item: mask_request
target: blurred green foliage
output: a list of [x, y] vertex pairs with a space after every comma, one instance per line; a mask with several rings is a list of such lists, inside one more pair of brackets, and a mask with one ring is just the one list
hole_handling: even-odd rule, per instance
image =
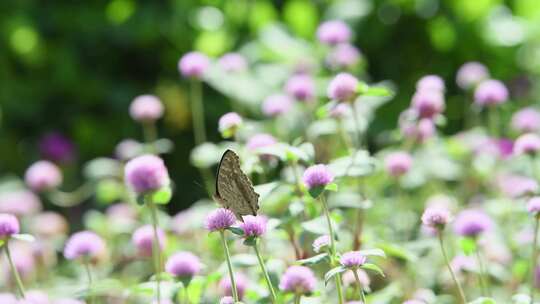
[[[37, 143], [42, 135], [53, 130], [61, 132], [76, 141], [79, 161], [86, 161], [98, 156], [111, 155], [115, 145], [123, 138], [141, 138], [141, 130], [128, 116], [127, 107], [135, 96], [146, 93], [157, 94], [167, 106], [167, 117], [159, 124], [161, 135], [175, 141], [175, 152], [166, 159], [178, 187], [188, 189], [176, 205], [185, 207], [205, 192], [196, 170], [189, 165], [189, 155], [193, 142], [187, 99], [187, 82], [178, 77], [177, 62], [181, 55], [195, 48], [215, 57], [240, 46], [254, 37], [264, 26], [274, 22], [284, 22], [291, 32], [304, 39], [313, 40], [319, 21], [334, 18], [345, 19], [355, 30], [355, 42], [368, 60], [368, 74], [375, 80], [392, 80], [398, 89], [396, 98], [379, 112], [370, 131], [372, 137], [395, 126], [398, 114], [408, 105], [416, 80], [426, 74], [440, 74], [446, 81], [449, 94], [446, 114], [448, 118], [447, 133], [459, 130], [462, 101], [453, 102], [458, 93], [454, 80], [456, 69], [466, 61], [477, 60], [486, 64], [495, 78], [501, 79], [509, 84], [516, 102], [539, 100], [538, 82], [540, 70], [540, 0], [345, 0], [337, 1], [277, 0], [214, 0], [200, 1], [178, 0], [150, 1], [120, 0], [84, 2], [58, 1], [7, 0], [0, 2], [0, 53], [0, 172], [22, 174], [28, 165], [39, 158]], [[219, 116], [230, 109], [229, 101], [208, 87], [205, 92], [208, 130], [212, 130], [210, 139], [217, 140], [216, 124]]]

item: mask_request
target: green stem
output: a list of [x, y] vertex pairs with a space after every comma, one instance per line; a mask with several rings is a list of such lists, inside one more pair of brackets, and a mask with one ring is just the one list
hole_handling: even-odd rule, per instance
[[353, 117], [354, 122], [357, 135], [356, 138], [356, 149], [357, 151], [360, 150], [363, 141], [362, 138], [362, 132], [360, 128], [360, 123], [358, 119], [358, 112], [355, 104], [354, 101], [351, 105]]
[[254, 246], [253, 246], [255, 251], [262, 271], [268, 288], [270, 292], [272, 303], [276, 303], [276, 295], [271, 281], [267, 270], [263, 259], [260, 253], [259, 244], [259, 239], [257, 239]]
[[88, 287], [89, 293], [88, 300], [88, 304], [91, 304], [93, 301], [93, 283], [90, 266], [88, 261], [85, 261], [83, 262], [87, 277], [88, 281]]
[[534, 235], [532, 247], [531, 265], [530, 284], [530, 294], [531, 304], [535, 303], [534, 302], [535, 292], [535, 271], [537, 262], [538, 252], [537, 245], [538, 247], [538, 235], [540, 223], [540, 218], [537, 216], [535, 216], [535, 222]]
[[[330, 240], [330, 254], [331, 266], [334, 267], [336, 266], [336, 249], [333, 229], [332, 225], [332, 221], [330, 215], [328, 207], [324, 198], [324, 193], [320, 195], [320, 200], [322, 204], [324, 212], [327, 222]], [[342, 292], [341, 281], [341, 277], [339, 274], [335, 276], [336, 287], [338, 295], [338, 304], [344, 304], [344, 298]]]
[[360, 294], [363, 304], [367, 304], [367, 301], [365, 295], [364, 290], [359, 278], [357, 271], [357, 269], [354, 269], [352, 270], [357, 284], [359, 289]]
[[301, 294], [295, 294], [294, 300], [294, 304], [300, 304], [301, 296]]
[[25, 298], [25, 291], [21, 278], [11, 256], [10, 250], [8, 244], [8, 243], [7, 239], [4, 248], [12, 273], [16, 283], [20, 298], [23, 299]]
[[202, 84], [199, 80], [193, 79], [191, 82], [191, 107], [193, 123], [195, 143], [199, 145], [206, 141], [205, 119], [204, 110], [204, 106], [202, 98]]
[[223, 230], [222, 231], [221, 229], [220, 234], [222, 240], [222, 244], [225, 252], [226, 260], [229, 273], [232, 291], [232, 295], [236, 303], [237, 302], [239, 301], [239, 298], [237, 289], [236, 284], [234, 279], [234, 275], [232, 265], [230, 258], [230, 254], [225, 236], [225, 234]]
[[448, 269], [455, 284], [458, 290], [461, 299], [461, 303], [463, 304], [467, 303], [467, 301], [464, 293], [460, 283], [459, 282], [450, 264], [444, 245], [442, 231], [439, 231], [438, 234], [439, 242], [441, 250], [443, 256]]
[[488, 110], [488, 123], [489, 129], [491, 136], [496, 137], [500, 136], [499, 135], [499, 125], [497, 107], [488, 107], [487, 112]]
[[157, 130], [155, 122], [151, 121], [152, 122], [147, 122], [143, 123], [143, 132], [144, 140], [147, 145], [145, 148], [149, 153], [156, 153], [155, 143], [157, 139], [158, 135], [157, 134]]
[[476, 248], [475, 253], [478, 264], [480, 269], [479, 278], [481, 288], [483, 296], [489, 296], [490, 293], [487, 281], [487, 275], [480, 252], [478, 243], [477, 245], [476, 243]]
[[160, 286], [161, 280], [161, 267], [162, 263], [161, 256], [159, 241], [158, 228], [158, 223], [157, 208], [153, 202], [149, 200], [148, 205], [151, 212], [154, 239], [152, 243], [152, 256], [153, 256], [156, 275], [157, 304], [160, 304], [161, 298], [161, 290]]

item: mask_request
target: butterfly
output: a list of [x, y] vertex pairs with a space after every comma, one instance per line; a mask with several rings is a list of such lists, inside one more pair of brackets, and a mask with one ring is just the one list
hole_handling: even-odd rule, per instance
[[248, 177], [241, 169], [239, 156], [233, 150], [226, 150], [224, 153], [218, 166], [214, 199], [225, 208], [230, 210], [235, 214], [238, 219], [242, 221], [242, 216], [247, 215], [256, 215], [259, 208], [258, 200], [260, 196], [255, 191], [251, 182]]

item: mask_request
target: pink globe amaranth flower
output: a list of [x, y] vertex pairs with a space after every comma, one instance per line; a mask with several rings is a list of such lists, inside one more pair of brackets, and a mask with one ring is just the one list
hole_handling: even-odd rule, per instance
[[333, 107], [329, 112], [329, 115], [333, 118], [339, 119], [344, 117], [349, 113], [351, 112], [351, 107], [349, 104], [345, 103], [339, 103]]
[[66, 259], [71, 260], [82, 258], [96, 259], [101, 254], [105, 251], [105, 243], [103, 239], [95, 233], [90, 231], [83, 231], [73, 234], [67, 241], [64, 250], [64, 255]]
[[538, 183], [533, 179], [524, 176], [508, 174], [503, 174], [496, 177], [496, 183], [499, 189], [507, 196], [511, 198], [516, 198], [538, 192]]
[[314, 240], [312, 245], [313, 249], [316, 253], [318, 253], [322, 250], [326, 248], [330, 245], [330, 239], [329, 235], [322, 235]]
[[514, 130], [521, 132], [535, 132], [540, 130], [540, 113], [535, 109], [531, 107], [527, 107], [518, 111], [512, 116], [511, 125]]
[[538, 215], [540, 211], [540, 197], [536, 196], [529, 199], [527, 203], [527, 208], [528, 212], [534, 215]]
[[238, 113], [234, 112], [230, 112], [221, 116], [218, 122], [218, 129], [222, 136], [226, 138], [231, 137], [235, 132], [242, 124], [243, 122], [242, 118]]
[[274, 117], [278, 116], [287, 112], [291, 109], [293, 102], [289, 96], [282, 94], [275, 94], [268, 97], [263, 101], [262, 106], [262, 111], [266, 116], [270, 117]]
[[233, 297], [229, 296], [226, 296], [221, 298], [219, 304], [234, 304], [235, 302]]
[[[49, 304], [51, 303], [48, 295], [44, 292], [36, 290], [30, 290], [32, 291], [27, 291], [25, 294], [25, 300], [32, 304]], [[0, 303], [4, 303], [2, 302], [0, 301]]]
[[58, 132], [53, 132], [46, 135], [40, 139], [39, 144], [40, 155], [44, 158], [55, 162], [66, 163], [72, 161], [75, 157], [75, 147], [72, 141]]
[[424, 212], [421, 218], [423, 225], [427, 226], [432, 228], [441, 229], [450, 221], [451, 215], [449, 211], [445, 208], [441, 207], [428, 207]]
[[248, 215], [243, 217], [243, 222], [240, 223], [240, 227], [244, 232], [244, 237], [259, 237], [265, 233], [267, 228], [267, 221], [266, 217], [262, 216], [256, 216]]
[[209, 58], [205, 55], [199, 52], [191, 52], [184, 55], [179, 61], [178, 66], [180, 73], [185, 77], [198, 79], [202, 78], [209, 67], [210, 63]]
[[335, 69], [351, 68], [357, 64], [360, 60], [360, 51], [354, 46], [347, 43], [343, 43], [336, 46], [328, 55], [326, 59], [326, 62], [330, 68]]
[[[14, 240], [10, 244], [11, 255], [15, 267], [19, 273], [23, 278], [31, 278], [35, 271], [36, 267], [36, 261], [32, 251], [32, 246], [30, 243], [19, 241]], [[14, 281], [11, 272], [7, 269], [9, 264], [5, 263], [2, 265], [7, 268], [3, 270], [10, 280]]]
[[366, 263], [367, 259], [360, 251], [351, 251], [343, 254], [340, 259], [340, 264], [345, 267], [352, 268], [356, 268], [361, 266]]
[[489, 79], [481, 82], [476, 88], [474, 94], [474, 102], [480, 106], [493, 106], [504, 103], [508, 100], [509, 95], [507, 87], [500, 81], [496, 80]]
[[327, 166], [322, 164], [318, 164], [310, 167], [306, 169], [303, 175], [303, 182], [309, 189], [317, 187], [323, 187], [329, 184], [334, 180], [334, 176], [331, 171], [327, 167]]
[[409, 171], [412, 166], [413, 159], [408, 153], [404, 152], [394, 152], [387, 155], [384, 160], [386, 170], [391, 176], [395, 177], [399, 177], [405, 174]]
[[467, 62], [460, 67], [457, 73], [456, 78], [456, 82], [459, 87], [465, 90], [473, 88], [477, 85], [482, 81], [489, 78], [489, 72], [487, 68], [482, 64], [478, 62]]
[[364, 270], [360, 269], [356, 269], [354, 270], [347, 270], [347, 271], [343, 273], [342, 279], [345, 286], [349, 286], [357, 284], [356, 283], [356, 279], [354, 275], [354, 272], [356, 272], [359, 278], [360, 283], [364, 289], [368, 289], [371, 282], [369, 276]]
[[[132, 238], [132, 242], [137, 249], [140, 255], [147, 257], [152, 256], [154, 237], [154, 233], [153, 226], [149, 225], [146, 225], [139, 228], [133, 233]], [[158, 240], [160, 250], [164, 250], [166, 243], [166, 235], [162, 229], [158, 228], [157, 230]]]
[[12, 214], [0, 213], [0, 239], [4, 239], [9, 237], [20, 232], [20, 227], [18, 219], [13, 215]]
[[445, 85], [443, 80], [440, 76], [436, 75], [427, 75], [423, 77], [417, 82], [416, 87], [417, 91], [436, 91], [440, 93], [443, 93], [445, 89]]
[[314, 274], [312, 270], [307, 267], [303, 266], [290, 266], [285, 272], [281, 278], [279, 285], [280, 289], [285, 292], [289, 292], [300, 295], [309, 295], [314, 291], [316, 283], [316, 279]]
[[[234, 276], [235, 281], [239, 298], [242, 299], [247, 288], [248, 280], [242, 273], [235, 273]], [[232, 296], [232, 287], [230, 279], [228, 275], [222, 278], [219, 283], [219, 289], [222, 290], [224, 296]]]
[[114, 153], [116, 158], [123, 161], [127, 161], [141, 154], [141, 153], [144, 149], [143, 145], [139, 142], [133, 139], [124, 139], [116, 145], [115, 149], [115, 153]]
[[514, 153], [518, 155], [527, 154], [535, 154], [539, 151], [540, 147], [540, 136], [534, 133], [526, 133], [517, 138], [517, 139], [514, 144]]
[[352, 32], [348, 25], [344, 22], [339, 20], [330, 20], [332, 21], [327, 21], [320, 24], [317, 30], [317, 37], [320, 42], [324, 44], [333, 45], [349, 42], [352, 36]]
[[7, 213], [12, 214], [19, 217], [38, 213], [42, 208], [42, 204], [40, 199], [32, 192], [24, 189], [14, 190], [15, 191], [4, 192], [0, 193], [0, 213]]
[[348, 73], [340, 73], [334, 77], [328, 85], [327, 94], [330, 99], [344, 102], [348, 101], [352, 101], [357, 95], [358, 80], [352, 75]]
[[125, 167], [125, 179], [126, 183], [132, 190], [138, 194], [141, 194], [157, 190], [169, 184], [169, 177], [167, 169], [162, 159], [154, 155], [147, 154], [147, 155], [138, 156], [127, 163]]
[[236, 218], [233, 212], [227, 209], [223, 208], [219, 208], [211, 212], [206, 219], [205, 225], [206, 229], [212, 231], [210, 232], [223, 230], [228, 228], [232, 226], [236, 222]]
[[414, 95], [412, 99], [412, 107], [418, 114], [420, 118], [432, 118], [437, 115], [443, 112], [445, 107], [445, 103], [443, 95], [440, 91], [434, 90], [418, 90]]
[[223, 71], [231, 73], [241, 72], [246, 70], [248, 66], [247, 60], [241, 55], [237, 53], [227, 53], [222, 56], [218, 61], [219, 66], [223, 69]]
[[162, 103], [159, 98], [153, 95], [140, 95], [133, 99], [132, 103], [130, 104], [129, 111], [130, 115], [135, 121], [144, 122], [152, 122], [157, 120], [162, 117], [164, 112], [164, 108]]
[[288, 94], [296, 99], [296, 100], [305, 102], [312, 101], [315, 96], [315, 83], [313, 79], [308, 75], [302, 74], [294, 75], [287, 81], [285, 86], [285, 90]]
[[61, 184], [63, 179], [62, 174], [57, 166], [51, 162], [43, 160], [34, 163], [26, 170], [25, 175], [25, 181], [28, 187], [34, 191], [39, 192], [52, 189], [57, 187]]
[[272, 135], [264, 133], [260, 133], [253, 136], [247, 141], [246, 146], [249, 150], [254, 151], [260, 148], [262, 148], [272, 146], [277, 143], [277, 141]]
[[30, 224], [30, 228], [32, 232], [43, 237], [53, 237], [62, 236], [66, 234], [68, 230], [68, 223], [66, 219], [61, 215], [55, 212], [51, 211], [47, 211], [36, 215], [33, 217]]
[[469, 209], [463, 211], [458, 214], [455, 221], [454, 226], [455, 233], [461, 236], [476, 237], [481, 234], [492, 229], [493, 223], [491, 219], [487, 214], [482, 211], [473, 209]]
[[166, 263], [165, 267], [166, 271], [176, 277], [183, 278], [190, 278], [199, 273], [201, 269], [201, 264], [198, 257], [189, 252], [178, 252], [169, 258]]

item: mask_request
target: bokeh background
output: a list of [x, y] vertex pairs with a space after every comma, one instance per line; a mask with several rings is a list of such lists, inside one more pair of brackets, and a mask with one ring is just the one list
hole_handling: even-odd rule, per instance
[[[176, 196], [171, 208], [177, 210], [187, 207], [205, 193], [197, 171], [189, 162], [189, 154], [194, 145], [188, 103], [188, 82], [178, 77], [177, 62], [181, 55], [195, 49], [214, 57], [234, 49], [255, 37], [266, 26], [276, 22], [285, 24], [291, 33], [307, 40], [314, 40], [316, 27], [323, 20], [338, 18], [347, 21], [356, 32], [354, 41], [367, 59], [367, 74], [374, 80], [391, 80], [397, 89], [395, 99], [380, 109], [368, 133], [372, 137], [395, 127], [399, 113], [409, 105], [415, 82], [424, 74], [439, 74], [446, 80], [448, 95], [446, 115], [448, 120], [443, 132], [452, 133], [459, 129], [463, 104], [454, 81], [456, 69], [466, 61], [475, 60], [485, 63], [494, 77], [508, 83], [515, 103], [533, 103], [539, 99], [540, 49], [540, 0], [355, 0], [329, 1], [288, 0], [278, 1], [257, 0], [201, 1], [175, 0], [147, 1], [123, 0], [77, 2], [67, 1], [5, 0], [0, 3], [0, 176], [22, 175], [27, 166], [41, 157], [40, 142], [51, 135], [60, 134], [73, 141], [74, 158], [65, 162], [64, 169], [77, 177], [82, 163], [99, 156], [112, 156], [116, 143], [126, 138], [141, 138], [141, 128], [131, 120], [126, 109], [135, 96], [146, 93], [157, 94], [166, 105], [166, 117], [158, 124], [161, 136], [169, 138], [175, 143], [174, 153], [165, 156], [171, 174], [182, 194]], [[205, 87], [206, 120], [211, 139], [218, 140], [217, 121], [220, 115], [231, 109], [230, 101], [211, 88]], [[67, 191], [77, 183], [77, 178], [65, 185]]]

